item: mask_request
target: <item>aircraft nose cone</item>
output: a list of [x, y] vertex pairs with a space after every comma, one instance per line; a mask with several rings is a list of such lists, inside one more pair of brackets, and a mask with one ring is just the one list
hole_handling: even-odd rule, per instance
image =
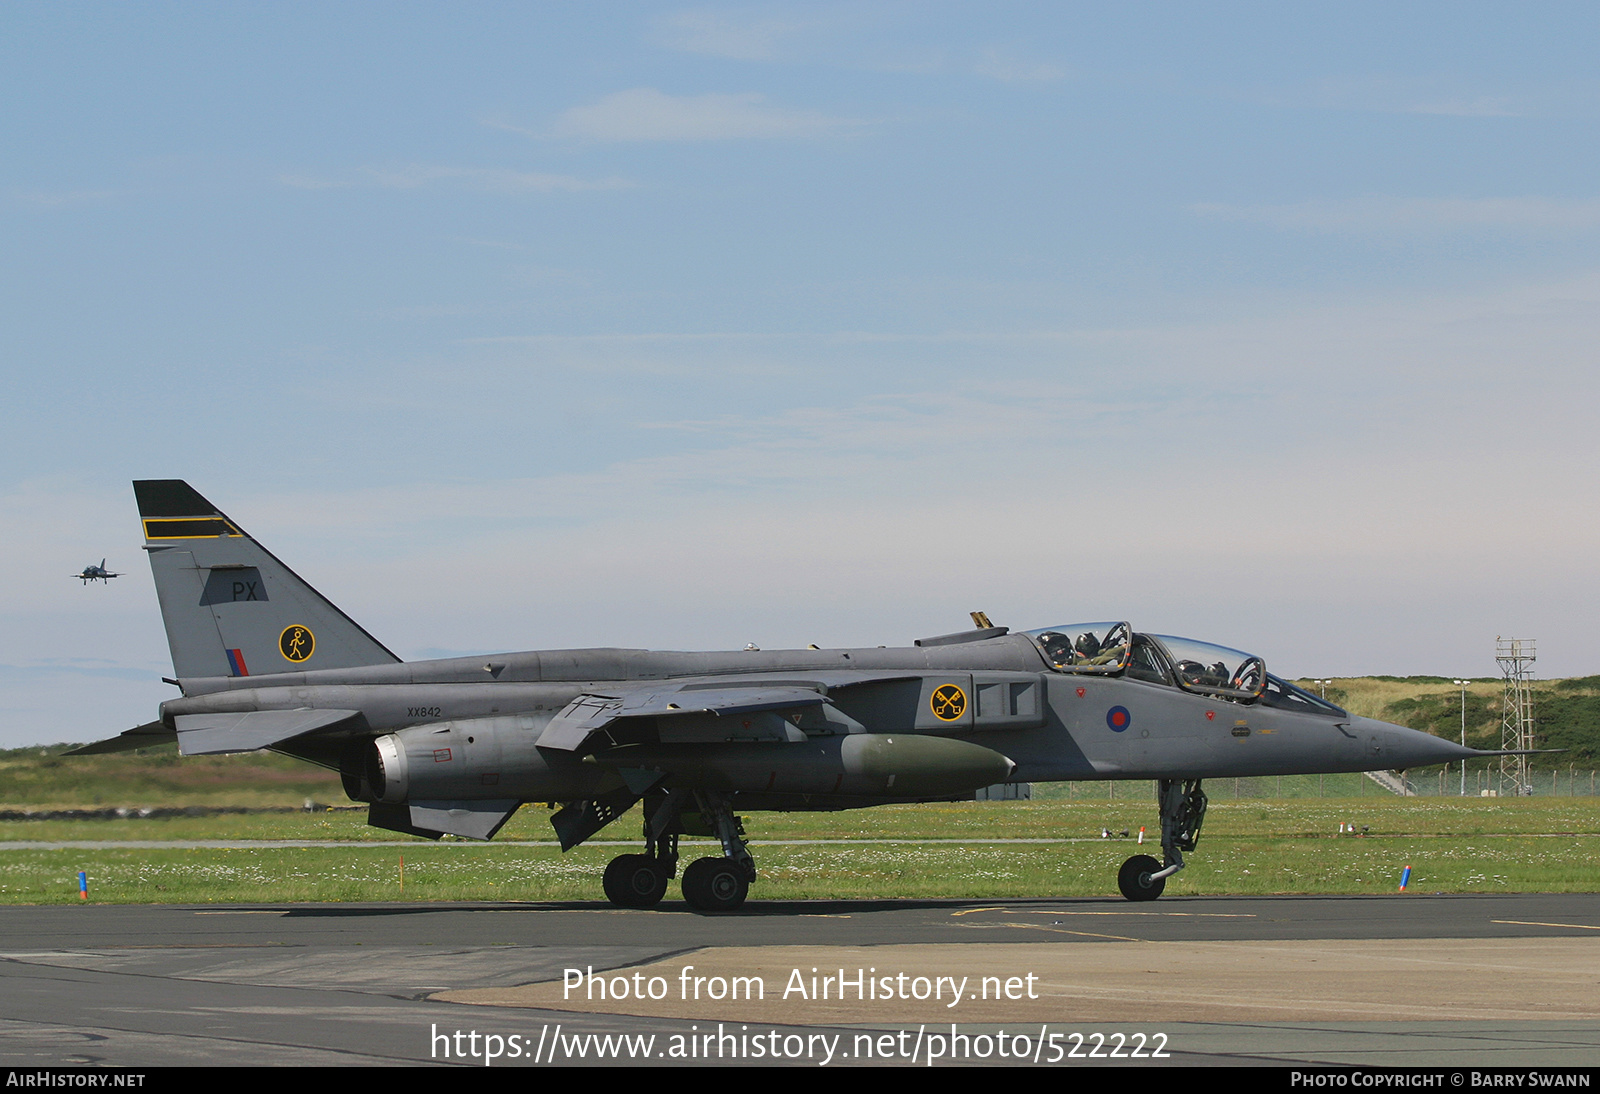
[[1402, 769], [1447, 763], [1479, 755], [1477, 750], [1463, 747], [1458, 743], [1417, 730], [1373, 719], [1353, 718], [1352, 731], [1360, 737], [1364, 751], [1369, 761], [1381, 761], [1384, 769]]

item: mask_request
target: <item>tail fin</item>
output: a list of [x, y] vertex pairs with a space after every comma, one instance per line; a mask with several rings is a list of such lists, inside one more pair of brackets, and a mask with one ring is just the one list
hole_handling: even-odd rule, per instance
[[146, 480], [133, 483], [175, 670], [177, 677], [241, 676], [326, 668], [343, 668], [398, 662], [398, 658], [182, 480]]

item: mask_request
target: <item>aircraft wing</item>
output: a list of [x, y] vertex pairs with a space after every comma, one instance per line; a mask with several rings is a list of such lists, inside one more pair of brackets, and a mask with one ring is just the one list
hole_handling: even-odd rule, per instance
[[706, 690], [769, 687], [798, 687], [825, 693], [856, 685], [889, 683], [898, 681], [920, 679], [926, 673], [918, 670], [885, 672], [881, 670], [832, 669], [797, 673], [743, 674], [700, 677], [677, 685], [687, 692]]
[[[830, 700], [816, 688], [793, 684], [761, 685], [748, 686], [654, 686], [604, 694], [587, 693], [576, 698], [553, 719], [539, 737], [538, 747], [577, 752], [588, 742], [592, 734], [622, 720], [651, 718], [679, 722], [703, 722], [706, 717], [722, 719], [829, 704]], [[747, 727], [756, 735], [784, 739], [770, 723], [763, 722], [760, 730], [752, 720]]]
[[236, 753], [261, 750], [313, 731], [325, 729], [360, 715], [360, 711], [348, 710], [307, 710], [259, 711], [240, 713], [178, 715], [176, 721], [179, 749], [182, 756]]

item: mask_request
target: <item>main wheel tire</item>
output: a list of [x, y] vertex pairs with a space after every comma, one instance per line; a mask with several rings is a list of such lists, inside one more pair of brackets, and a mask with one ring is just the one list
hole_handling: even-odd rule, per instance
[[1150, 875], [1161, 869], [1161, 864], [1151, 856], [1139, 855], [1127, 859], [1121, 866], [1118, 876], [1119, 888], [1125, 898], [1131, 901], [1147, 901], [1157, 899], [1164, 892], [1165, 878], [1153, 879]]
[[682, 890], [685, 901], [695, 910], [705, 912], [732, 911], [741, 906], [747, 897], [749, 882], [743, 870], [738, 864], [727, 858], [709, 857], [696, 860], [683, 871]]
[[627, 854], [616, 857], [608, 864], [603, 877], [603, 888], [608, 899], [616, 906], [638, 908], [651, 907], [660, 901], [666, 891], [668, 880], [665, 872], [654, 858], [643, 854]]

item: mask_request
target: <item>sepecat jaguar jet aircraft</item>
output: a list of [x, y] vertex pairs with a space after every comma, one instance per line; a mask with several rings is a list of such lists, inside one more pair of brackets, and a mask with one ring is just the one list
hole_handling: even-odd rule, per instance
[[827, 811], [894, 803], [962, 800], [993, 784], [1077, 780], [1155, 780], [1163, 858], [1135, 855], [1120, 868], [1118, 887], [1129, 900], [1154, 900], [1196, 845], [1206, 808], [1203, 778], [1402, 769], [1489, 755], [1408, 728], [1358, 717], [1271, 674], [1259, 656], [1188, 639], [1136, 632], [1123, 620], [1074, 624], [1014, 633], [973, 612], [973, 629], [918, 640], [910, 647], [692, 653], [602, 648], [403, 662], [182, 480], [133, 483], [181, 697], [162, 703], [159, 719], [76, 752], [114, 752], [175, 740], [184, 756], [273, 750], [339, 771], [349, 797], [369, 804], [368, 824], [406, 834], [490, 839], [525, 801], [561, 803], [551, 820], [564, 850], [575, 847], [642, 801], [644, 851], [613, 858], [604, 874], [604, 893], [617, 906], [645, 907], [659, 902], [676, 873], [681, 835], [715, 835], [724, 854], [692, 861], [681, 873], [683, 898], [701, 912], [738, 908], [757, 874], [737, 810]]

